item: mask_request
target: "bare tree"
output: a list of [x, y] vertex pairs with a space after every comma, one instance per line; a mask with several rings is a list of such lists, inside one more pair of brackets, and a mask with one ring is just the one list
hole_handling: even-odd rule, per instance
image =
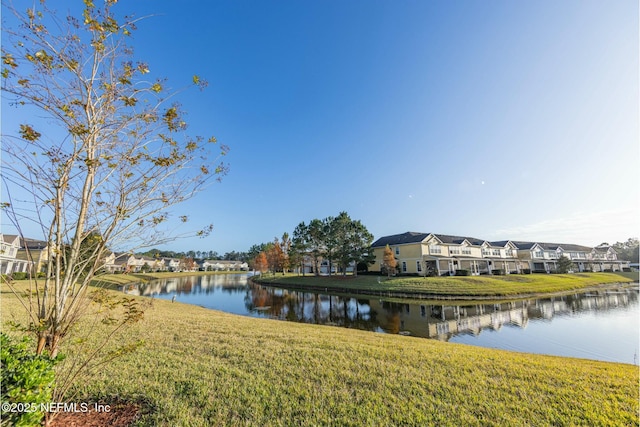
[[[46, 279], [31, 281], [31, 297], [22, 299], [37, 337], [37, 354], [46, 351], [55, 358], [62, 341], [82, 314], [89, 300], [87, 289], [111, 247], [147, 247], [176, 238], [176, 226], [170, 227], [170, 208], [192, 197], [226, 173], [226, 166], [219, 159], [228, 149], [216, 144], [216, 138], [190, 137], [181, 107], [174, 99], [179, 92], [168, 88], [164, 79], [150, 79], [150, 66], [134, 60], [133, 51], [125, 42], [136, 28], [134, 18], [120, 18], [114, 11], [115, 0], [85, 1], [82, 17], [61, 16], [49, 8], [45, 1], [34, 2], [24, 11], [19, 11], [9, 2], [3, 2], [3, 7], [19, 24], [12, 29], [3, 24], [2, 68], [2, 92], [11, 106], [26, 110], [30, 118], [2, 135], [3, 186], [9, 199], [3, 205], [5, 212], [20, 232], [27, 221], [34, 221], [40, 226], [49, 250]], [[10, 198], [12, 194], [28, 194], [31, 198], [29, 204]], [[203, 89], [207, 83], [194, 75], [192, 84]], [[191, 234], [206, 235], [212, 228], [208, 226]], [[188, 222], [187, 216], [179, 216], [177, 222]]]

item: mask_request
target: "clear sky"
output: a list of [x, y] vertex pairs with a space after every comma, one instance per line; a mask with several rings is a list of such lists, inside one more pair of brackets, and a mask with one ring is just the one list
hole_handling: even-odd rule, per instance
[[637, 0], [603, 1], [394, 1], [389, 0], [257, 1], [148, 0], [117, 3], [118, 11], [139, 16], [155, 15], [141, 22], [132, 42], [138, 58], [148, 63], [153, 77], [165, 76], [177, 87], [198, 73], [211, 83], [206, 92], [191, 91], [180, 99], [189, 116], [191, 134], [214, 135], [231, 150], [226, 159], [232, 170], [223, 180], [183, 207], [195, 224], [214, 224], [214, 233], [206, 239], [180, 240], [167, 248], [178, 250], [242, 251], [293, 230], [298, 223], [347, 211], [351, 218], [361, 220], [375, 237], [413, 231], [471, 236], [489, 240], [534, 240], [592, 245], [622, 241], [640, 234], [639, 54], [638, 7]]

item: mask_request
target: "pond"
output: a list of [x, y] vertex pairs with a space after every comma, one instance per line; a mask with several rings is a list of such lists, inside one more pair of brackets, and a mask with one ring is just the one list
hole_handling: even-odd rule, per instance
[[322, 294], [289, 290], [252, 284], [247, 274], [225, 274], [162, 279], [139, 285], [127, 285], [123, 291], [127, 293], [177, 301], [241, 315], [344, 327], [387, 333], [398, 334], [521, 352], [555, 355], [633, 364], [638, 364], [640, 339], [638, 287], [574, 294], [564, 296], [493, 303], [441, 302], [418, 300], [390, 300], [378, 297]]

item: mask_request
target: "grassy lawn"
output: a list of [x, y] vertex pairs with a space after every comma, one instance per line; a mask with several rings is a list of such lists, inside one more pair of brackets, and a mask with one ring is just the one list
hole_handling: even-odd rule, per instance
[[[105, 365], [90, 378], [76, 383], [74, 401], [107, 402], [114, 398], [145, 402], [148, 409], [138, 425], [157, 426], [322, 426], [437, 425], [444, 426], [637, 425], [639, 406], [639, 367], [630, 365], [516, 353], [400, 336], [373, 333], [355, 330], [242, 317], [168, 301], [139, 298], [147, 305], [144, 321], [133, 325], [111, 345], [143, 340], [145, 344], [141, 349]], [[6, 320], [19, 320], [23, 314], [15, 298], [3, 284], [1, 301], [3, 330], [7, 330]], [[87, 345], [91, 347], [97, 337], [104, 333], [100, 326], [90, 331], [88, 318], [75, 333], [88, 333]], [[64, 352], [71, 355], [75, 351], [67, 347]]]
[[[367, 292], [365, 291], [416, 294], [435, 296], [472, 297], [470, 296], [491, 297], [525, 295], [571, 291], [584, 289], [603, 284], [622, 283], [632, 283], [635, 277], [630, 274], [606, 273], [579, 273], [577, 274], [558, 274], [548, 275], [542, 274], [520, 275], [459, 277], [394, 277], [390, 278], [375, 276], [320, 276], [276, 275], [266, 274], [258, 280], [265, 284], [275, 284], [303, 289], [308, 288], [333, 290]], [[637, 272], [635, 280], [637, 283]]]

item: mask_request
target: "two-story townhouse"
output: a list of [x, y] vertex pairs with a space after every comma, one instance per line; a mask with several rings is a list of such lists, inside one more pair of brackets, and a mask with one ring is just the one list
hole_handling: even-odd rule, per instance
[[521, 273], [527, 271], [542, 273], [556, 272], [558, 266], [558, 261], [563, 255], [572, 261], [576, 271], [621, 271], [629, 266], [629, 262], [617, 260], [616, 251], [610, 246], [593, 248], [574, 244], [562, 244], [542, 242], [531, 242], [507, 240], [490, 242], [471, 237], [458, 236], [430, 233], [409, 232], [380, 238], [371, 245], [376, 261], [369, 271], [382, 271], [384, 248], [389, 245], [398, 263], [398, 269], [401, 274], [434, 275], [454, 275], [463, 270], [470, 275], [487, 274], [502, 274]]
[[27, 264], [31, 266], [31, 273], [35, 275], [36, 273], [46, 272], [49, 259], [49, 249], [46, 241], [27, 238], [22, 238], [20, 242], [21, 247], [18, 251], [17, 258], [18, 258]]
[[376, 257], [376, 262], [369, 270], [374, 271], [381, 271], [384, 249], [388, 244], [398, 261], [398, 268], [401, 274], [434, 275], [453, 275], [462, 270], [471, 275], [486, 274], [499, 272], [508, 274], [521, 271], [515, 252], [515, 246], [509, 242], [490, 242], [472, 237], [456, 236], [441, 234], [408, 232], [401, 234], [383, 237], [375, 241], [372, 245], [373, 252]]
[[163, 270], [173, 272], [178, 271], [178, 270], [180, 266], [180, 260], [176, 258], [162, 258], [162, 262], [164, 263]]
[[200, 263], [200, 269], [206, 271], [248, 271], [248, 263], [241, 261], [219, 260], [205, 260]]
[[626, 268], [630, 268], [630, 262], [625, 260], [618, 260], [618, 254], [612, 246], [599, 246], [591, 249], [588, 266], [594, 271], [622, 271]]
[[20, 249], [20, 237], [17, 235], [0, 234], [0, 274], [11, 274], [17, 272], [26, 272], [28, 268], [29, 263], [26, 261], [18, 258], [18, 252]]

